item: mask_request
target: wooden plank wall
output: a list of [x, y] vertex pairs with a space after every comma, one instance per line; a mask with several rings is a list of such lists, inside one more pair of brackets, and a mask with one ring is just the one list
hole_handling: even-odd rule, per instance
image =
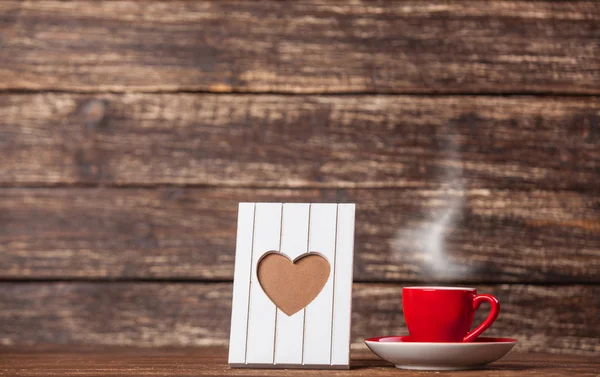
[[3, 1], [0, 9], [0, 344], [45, 343], [167, 345], [225, 345], [228, 338], [237, 203], [241, 201], [350, 202], [357, 203], [354, 302], [352, 340], [357, 348], [366, 336], [406, 333], [401, 308], [401, 286], [426, 283], [471, 285], [500, 297], [502, 316], [486, 334], [519, 338], [519, 350], [598, 354], [600, 345], [600, 2], [591, 1], [524, 1], [306, 2], [154, 1]]

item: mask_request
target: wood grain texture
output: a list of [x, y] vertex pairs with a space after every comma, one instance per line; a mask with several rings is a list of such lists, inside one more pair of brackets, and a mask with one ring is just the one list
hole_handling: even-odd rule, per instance
[[[203, 284], [199, 283], [89, 283], [82, 282], [62, 283], [5, 283], [0, 283], [0, 343], [7, 345], [46, 343], [155, 346], [226, 345], [229, 331], [232, 284], [228, 283]], [[495, 294], [501, 302], [502, 312], [496, 323], [485, 335], [518, 338], [519, 342], [515, 349], [519, 351], [537, 351], [595, 355], [600, 351], [600, 318], [596, 315], [600, 302], [600, 288], [596, 286], [570, 285], [562, 286], [501, 285], [497, 286], [478, 286], [478, 292]], [[354, 285], [353, 304], [352, 341], [354, 349], [364, 349], [363, 339], [370, 336], [406, 334], [401, 304], [401, 285], [362, 284]], [[477, 314], [477, 322], [487, 315], [486, 305]]]
[[[263, 376], [280, 377], [309, 376], [314, 375], [316, 371], [302, 370], [273, 370], [231, 369], [227, 366], [226, 349], [222, 347], [180, 348], [159, 348], [155, 349], [126, 347], [22, 346], [0, 348], [0, 375], [20, 376], [75, 376], [79, 377], [108, 376], [122, 377], [143, 375], [148, 376]], [[600, 370], [598, 359], [590, 356], [511, 352], [499, 361], [491, 364], [483, 370], [473, 371], [444, 372], [443, 376], [458, 377], [470, 377], [474, 375], [496, 377], [530, 376], [559, 377], [566, 376], [596, 376]], [[424, 372], [406, 371], [399, 372], [390, 364], [378, 358], [367, 350], [352, 352], [351, 370], [326, 372], [336, 376], [397, 376], [400, 372], [403, 376], [412, 377], [424, 376]]]
[[471, 1], [449, 3], [441, 1], [386, 3], [360, 1], [344, 4], [334, 1], [297, 2], [290, 4], [274, 2], [194, 2], [150, 1], [141, 3], [133, 1], [47, 1], [25, 2], [7, 1], [0, 4], [0, 32], [2, 37], [0, 89], [103, 91], [166, 91], [195, 90], [217, 92], [245, 91], [306, 93], [323, 92], [471, 92], [508, 93], [521, 92], [600, 93], [600, 27], [600, 5], [595, 1], [541, 2], [506, 1], [486, 3]]
[[284, 96], [165, 94], [90, 95], [43, 93], [43, 94], [0, 94], [0, 185], [161, 185], [197, 185], [271, 187], [388, 187], [411, 188], [425, 187], [595, 189], [600, 185], [600, 102], [599, 98], [499, 97], [446, 96], [441, 97], [401, 96]]
[[492, 190], [397, 190], [393, 189], [305, 190], [206, 188], [120, 189], [46, 188], [42, 189], [0, 189], [0, 277], [9, 279], [136, 278], [230, 280], [233, 276], [237, 210], [237, 203], [245, 201], [308, 202], [356, 202], [357, 206], [354, 278], [359, 281], [492, 282], [571, 282], [600, 283], [600, 203], [597, 195], [571, 192]]
[[[38, 346], [0, 347], [0, 375], [20, 376], [75, 376], [79, 377], [108, 376], [124, 377], [129, 376], [188, 376], [281, 376], [289, 377], [314, 375], [316, 371], [300, 370], [273, 370], [231, 369], [227, 366], [226, 349], [222, 347], [180, 348], [159, 348], [155, 349], [124, 347]], [[576, 377], [581, 376], [596, 376], [600, 370], [599, 359], [589, 356], [510, 352], [507, 356], [483, 369], [475, 372], [469, 371], [444, 372], [443, 376], [458, 377], [470, 377], [474, 375], [496, 377], [526, 376], [561, 377], [567, 375]], [[351, 370], [331, 372], [326, 372], [339, 377], [348, 376], [397, 376], [400, 372], [403, 376], [412, 377], [424, 376], [424, 372], [406, 371], [399, 372], [390, 364], [378, 358], [367, 350], [352, 352]]]

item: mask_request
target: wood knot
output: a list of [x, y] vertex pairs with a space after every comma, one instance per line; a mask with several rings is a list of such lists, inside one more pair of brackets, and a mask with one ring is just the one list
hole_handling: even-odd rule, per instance
[[105, 117], [107, 104], [104, 100], [94, 99], [86, 103], [82, 109], [82, 113], [84, 122], [87, 128], [94, 128], [101, 124]]
[[154, 228], [152, 224], [145, 222], [140, 222], [135, 224], [134, 225], [132, 231], [133, 238], [133, 242], [134, 247], [141, 248], [154, 248], [158, 247], [158, 242], [155, 236], [154, 232]]
[[144, 238], [148, 238], [152, 236], [153, 232], [152, 226], [150, 224], [141, 222], [143, 223], [136, 223], [134, 226], [133, 233], [138, 237]]

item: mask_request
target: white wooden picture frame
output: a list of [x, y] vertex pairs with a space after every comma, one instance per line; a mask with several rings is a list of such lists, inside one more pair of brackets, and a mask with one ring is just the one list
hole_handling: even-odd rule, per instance
[[[318, 368], [345, 369], [349, 367], [349, 360], [355, 204], [262, 203], [239, 203], [229, 356], [229, 364], [233, 367], [306, 368]], [[257, 270], [263, 258], [271, 253], [282, 253], [276, 259], [288, 258], [291, 271], [298, 271], [298, 261], [325, 258], [329, 265], [329, 275], [321, 278], [326, 280], [316, 297], [302, 309], [291, 315], [285, 314], [266, 293], [261, 284], [266, 284], [266, 279], [259, 281]], [[280, 293], [288, 288], [279, 286], [275, 287]], [[309, 279], [313, 275], [302, 275]]]

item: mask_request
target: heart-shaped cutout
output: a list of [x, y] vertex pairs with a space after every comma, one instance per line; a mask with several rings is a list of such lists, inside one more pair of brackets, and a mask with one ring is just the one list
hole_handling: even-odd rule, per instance
[[287, 315], [291, 316], [304, 308], [318, 296], [328, 279], [330, 272], [330, 264], [324, 257], [314, 252], [301, 255], [293, 261], [283, 254], [275, 252], [269, 252], [262, 257], [257, 267], [258, 280], [265, 293], [278, 308]]

